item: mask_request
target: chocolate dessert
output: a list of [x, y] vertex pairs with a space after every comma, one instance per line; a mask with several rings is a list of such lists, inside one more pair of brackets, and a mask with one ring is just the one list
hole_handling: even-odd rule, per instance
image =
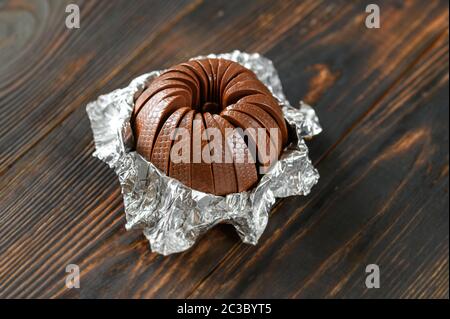
[[[221, 195], [246, 191], [252, 188], [258, 182], [258, 168], [269, 165], [262, 160], [264, 149], [274, 148], [278, 158], [287, 142], [288, 135], [287, 127], [279, 104], [264, 84], [257, 78], [255, 74], [238, 63], [223, 59], [201, 59], [179, 64], [170, 68], [151, 81], [136, 99], [131, 121], [136, 143], [136, 151], [167, 175], [180, 181], [189, 187], [203, 192]], [[188, 140], [183, 142], [181, 146], [188, 146], [187, 161], [175, 161], [172, 156], [178, 141], [175, 134], [182, 131], [188, 134]], [[258, 134], [242, 134], [246, 129], [262, 129], [267, 133], [264, 137], [265, 148], [258, 147]], [[217, 136], [211, 136], [212, 128], [221, 133], [221, 147], [213, 150], [210, 145]], [[220, 161], [212, 159], [214, 152], [219, 152]], [[231, 161], [225, 161], [226, 154], [231, 154]], [[230, 135], [234, 128], [242, 129]], [[194, 143], [196, 137], [199, 137], [199, 143]], [[251, 142], [256, 147], [250, 147]], [[273, 134], [275, 128], [277, 134]]]

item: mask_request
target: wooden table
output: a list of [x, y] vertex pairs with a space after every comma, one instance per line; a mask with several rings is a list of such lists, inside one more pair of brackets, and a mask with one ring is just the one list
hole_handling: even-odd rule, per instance
[[[449, 24], [448, 1], [375, 1], [381, 9], [381, 29], [368, 29], [365, 25], [367, 1], [96, 1], [4, 1], [0, 2], [0, 148], [0, 297], [7, 298], [130, 298], [214, 297], [344, 298], [449, 298]], [[232, 226], [220, 225], [209, 232], [188, 252], [164, 257], [150, 252], [148, 243], [139, 230], [126, 231], [123, 204], [118, 181], [113, 171], [92, 156], [94, 145], [85, 105], [99, 95], [124, 86], [134, 77], [150, 70], [164, 68], [198, 54], [228, 52], [234, 49], [261, 53], [274, 61], [290, 102], [295, 105], [302, 99], [315, 106], [325, 131], [309, 143], [311, 156], [321, 175], [319, 183], [308, 197], [293, 197], [278, 201], [273, 210], [266, 230], [257, 246], [242, 245]], [[66, 4], [77, 2], [81, 10], [81, 24], [79, 30], [65, 27]], [[81, 272], [80, 289], [68, 289], [65, 285], [67, 264], [78, 264]], [[380, 269], [380, 288], [368, 289], [365, 284], [367, 264], [377, 264]]]

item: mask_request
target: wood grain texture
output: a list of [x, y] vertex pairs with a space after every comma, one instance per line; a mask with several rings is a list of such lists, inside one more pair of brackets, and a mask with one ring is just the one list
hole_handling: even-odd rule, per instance
[[[80, 7], [81, 23], [80, 29], [69, 30], [65, 27], [66, 5], [74, 1], [40, 1], [7, 1], [2, 8], [3, 17], [21, 13], [24, 17], [4, 26], [5, 32], [11, 32], [11, 37], [23, 36], [19, 28], [23, 24], [30, 29], [29, 39], [22, 45], [8, 45], [10, 41], [2, 41], [6, 47], [2, 49], [2, 57], [6, 63], [2, 63], [0, 101], [0, 109], [2, 110], [0, 143], [2, 156], [0, 163], [0, 172], [7, 168], [41, 138], [56, 126], [78, 107], [91, 98], [113, 78], [118, 70], [151, 42], [159, 33], [164, 31], [198, 4], [181, 1], [141, 1], [131, 4], [127, 0], [109, 1], [91, 1], [77, 2]], [[9, 59], [8, 55], [14, 55], [16, 59]], [[20, 126], [15, 125], [16, 120], [21, 122]], [[146, 22], [151, 15], [152, 23]], [[16, 143], [7, 143], [13, 139]]]
[[[80, 2], [82, 17], [80, 30], [67, 30], [64, 25], [64, 3], [55, 1], [7, 1], [0, 4], [0, 107], [1, 111], [0, 160], [0, 297], [129, 298], [200, 297], [359, 298], [448, 298], [448, 3], [444, 1], [381, 1], [382, 29], [370, 30], [364, 27], [364, 1], [223, 1], [204, 2], [92, 1]], [[325, 130], [321, 136], [310, 142], [311, 155], [323, 177], [309, 197], [293, 197], [277, 202], [265, 233], [256, 247], [242, 245], [231, 226], [218, 226], [208, 233], [188, 252], [167, 257], [150, 253], [148, 244], [139, 231], [126, 231], [120, 188], [113, 172], [91, 156], [94, 148], [84, 104], [101, 94], [125, 85], [135, 76], [153, 69], [163, 68], [199, 54], [230, 51], [234, 49], [261, 52], [273, 60], [280, 74], [286, 94], [292, 103], [304, 99], [315, 105]], [[382, 273], [382, 288], [369, 290], [364, 287], [365, 267], [369, 263], [379, 263]], [[81, 289], [65, 289], [65, 265], [75, 263], [81, 267]]]
[[[259, 296], [272, 297], [280, 296], [297, 298], [316, 297], [396, 297], [423, 297], [423, 289], [436, 298], [445, 291], [445, 284], [439, 279], [433, 280], [433, 271], [439, 269], [439, 275], [445, 275], [446, 270], [442, 268], [448, 261], [448, 196], [448, 179], [446, 175], [448, 168], [448, 126], [438, 118], [448, 118], [448, 32], [403, 76], [402, 82], [397, 85], [376, 104], [369, 113], [317, 167], [323, 176], [317, 191], [306, 201], [301, 198], [289, 198], [276, 212], [258, 247], [252, 248], [241, 245], [222, 262], [223, 269], [210, 275], [194, 293], [192, 297], [203, 297], [209, 295], [251, 297]], [[373, 263], [380, 265], [383, 274], [383, 290], [369, 290], [365, 288], [365, 265]], [[265, 285], [269, 278], [280, 285]], [[428, 277], [425, 283], [417, 274]], [[339, 163], [339, 171], [334, 164], [328, 163]], [[426, 268], [430, 273], [423, 274]]]

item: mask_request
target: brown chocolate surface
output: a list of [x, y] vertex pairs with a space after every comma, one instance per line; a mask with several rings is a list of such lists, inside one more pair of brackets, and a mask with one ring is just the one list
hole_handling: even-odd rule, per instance
[[[222, 134], [222, 138], [220, 141], [220, 147], [214, 149], [214, 152], [218, 152], [221, 161], [216, 162], [212, 157], [212, 163], [213, 173], [215, 192], [216, 195], [224, 195], [237, 192], [237, 187], [236, 174], [233, 162], [229, 163], [225, 162], [226, 151], [230, 154], [229, 145], [226, 143], [224, 133], [224, 128], [222, 127], [216, 122], [211, 114], [207, 112], [208, 113], [204, 113], [204, 117], [206, 125], [206, 128], [218, 129]], [[212, 137], [207, 132], [208, 140], [211, 141]]]
[[[209, 150], [208, 141], [205, 139], [200, 139], [195, 143], [193, 143], [192, 153], [193, 157], [193, 162], [191, 165], [193, 180], [192, 178], [191, 188], [208, 193], [215, 193], [213, 174], [210, 155]], [[205, 125], [203, 119], [202, 113], [196, 113], [194, 118], [193, 127], [193, 132], [199, 132], [199, 134], [194, 137], [199, 138], [205, 134]], [[206, 150], [203, 155], [202, 150]]]
[[[136, 99], [131, 121], [136, 140], [136, 151], [166, 174], [197, 190], [218, 195], [222, 195], [249, 190], [258, 182], [257, 168], [268, 164], [260, 162], [261, 154], [252, 154], [248, 139], [256, 139], [256, 136], [241, 136], [238, 132], [233, 132], [232, 128], [261, 128], [267, 130], [266, 147], [276, 147], [278, 157], [287, 143], [288, 133], [285, 121], [279, 104], [264, 84], [258, 80], [255, 74], [238, 63], [223, 59], [202, 59], [187, 62], [171, 67], [151, 82]], [[188, 162], [174, 162], [170, 151], [181, 152], [179, 140], [173, 140], [177, 130], [185, 129], [189, 136], [183, 140], [183, 151], [187, 151]], [[222, 133], [220, 152], [221, 162], [211, 162], [214, 142], [214, 138], [207, 128], [214, 128]], [[269, 130], [274, 128], [278, 130], [277, 136], [271, 136]], [[225, 162], [225, 155], [229, 155], [230, 160]]]
[[[247, 190], [254, 186], [258, 179], [256, 168], [253, 158], [249, 152], [246, 143], [240, 134], [224, 134], [227, 144], [232, 151], [232, 155], [233, 159], [236, 177], [238, 192], [246, 191]], [[233, 125], [232, 125], [221, 116], [214, 114], [213, 117], [216, 122], [221, 128], [222, 132], [226, 129], [234, 129]]]

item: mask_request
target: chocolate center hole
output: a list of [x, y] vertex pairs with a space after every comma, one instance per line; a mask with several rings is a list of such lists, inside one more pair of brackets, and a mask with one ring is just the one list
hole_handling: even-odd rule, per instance
[[205, 102], [202, 107], [201, 111], [204, 113], [208, 112], [212, 114], [219, 114], [221, 110], [219, 104], [218, 104], [214, 102]]

